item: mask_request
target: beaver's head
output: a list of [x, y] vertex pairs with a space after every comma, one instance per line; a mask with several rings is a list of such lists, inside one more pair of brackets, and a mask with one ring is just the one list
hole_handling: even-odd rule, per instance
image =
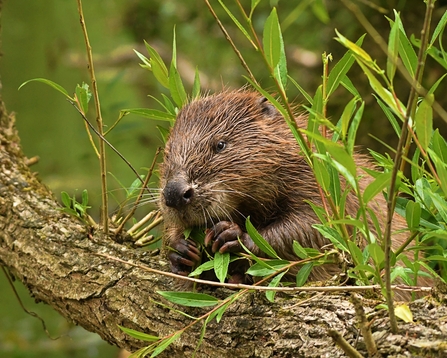
[[298, 155], [299, 149], [286, 123], [279, 113], [267, 100], [256, 93], [245, 91], [228, 91], [192, 101], [181, 110], [172, 129], [165, 149], [164, 162], [161, 169], [161, 193], [160, 206], [166, 221], [180, 224], [185, 227], [200, 226], [209, 226], [223, 220], [243, 222], [248, 215], [257, 220], [273, 220], [267, 217], [276, 211], [284, 194], [285, 181], [297, 181], [291, 176], [296, 169], [297, 161], [303, 161]]

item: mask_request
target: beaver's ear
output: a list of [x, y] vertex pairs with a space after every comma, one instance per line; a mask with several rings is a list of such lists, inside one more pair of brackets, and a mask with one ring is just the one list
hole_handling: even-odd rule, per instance
[[275, 107], [270, 103], [266, 97], [263, 97], [259, 99], [259, 105], [261, 106], [261, 110], [264, 115], [270, 117], [272, 117], [276, 115], [277, 113], [277, 111]]

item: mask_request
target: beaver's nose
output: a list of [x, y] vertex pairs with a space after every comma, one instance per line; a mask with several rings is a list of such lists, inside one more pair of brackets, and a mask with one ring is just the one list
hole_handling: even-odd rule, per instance
[[194, 196], [194, 189], [187, 183], [183, 180], [177, 180], [173, 180], [168, 182], [163, 191], [163, 195], [165, 200], [165, 204], [170, 207], [179, 209], [189, 204]]

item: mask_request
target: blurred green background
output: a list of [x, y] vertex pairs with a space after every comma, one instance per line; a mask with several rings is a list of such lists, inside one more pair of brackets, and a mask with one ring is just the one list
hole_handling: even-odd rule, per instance
[[[24, 152], [28, 157], [39, 156], [40, 160], [33, 168], [59, 199], [61, 190], [74, 194], [88, 188], [92, 215], [97, 218], [100, 199], [98, 162], [88, 141], [82, 119], [61, 94], [41, 83], [31, 83], [18, 91], [20, 84], [32, 78], [43, 77], [58, 83], [72, 93], [77, 83], [89, 82], [82, 34], [75, 0], [4, 0], [2, 15], [2, 57], [0, 65], [3, 98], [9, 111], [15, 111]], [[203, 1], [165, 0], [84, 0], [84, 12], [94, 54], [96, 73], [105, 123], [110, 126], [118, 116], [120, 109], [136, 107], [156, 107], [156, 103], [147, 96], [152, 95], [159, 98], [163, 89], [155, 83], [150, 73], [139, 67], [133, 48], [145, 53], [143, 40], [147, 41], [160, 52], [166, 61], [170, 60], [173, 29], [176, 25], [179, 70], [187, 86], [191, 86], [196, 65], [201, 72], [202, 88], [211, 92], [224, 88], [237, 88], [245, 83], [243, 70], [205, 5]], [[364, 33], [352, 14], [338, 2], [321, 0], [283, 1], [262, 0], [256, 10], [254, 25], [259, 34], [272, 6], [278, 4], [278, 12], [284, 32], [289, 72], [312, 96], [321, 80], [321, 53], [333, 53], [334, 62], [341, 58], [345, 49], [333, 40], [335, 28], [353, 41]], [[4, 277], [0, 273], [0, 356], [17, 357], [95, 357], [114, 356], [117, 352], [98, 337], [68, 323], [48, 306], [36, 305], [20, 283], [15, 284], [27, 307], [39, 313], [47, 323], [52, 336], [65, 335], [55, 342], [46, 337], [39, 322], [22, 311]], [[155, 148], [162, 144], [155, 122], [128, 115], [107, 137], [137, 169], [151, 165]], [[389, 25], [384, 15], [393, 18], [392, 7], [401, 10], [403, 22], [408, 34], [419, 36], [425, 6], [422, 0], [394, 1], [377, 0], [369, 2], [374, 6], [357, 3], [383, 37], [388, 37]], [[366, 107], [359, 144], [382, 151], [380, 145], [367, 134], [372, 133], [392, 145], [397, 141], [378, 107], [360, 71], [355, 67], [349, 76], [364, 97]], [[257, 54], [233, 25], [216, 1], [211, 1], [235, 42], [239, 46], [256, 76], [267, 89], [273, 87]], [[109, 150], [108, 169], [125, 185], [130, 185], [135, 176], [116, 155]], [[336, 121], [350, 96], [339, 90], [329, 104], [329, 116]], [[124, 198], [123, 190], [110, 176], [111, 208], [117, 207]], [[363, 46], [384, 67], [386, 58], [368, 36]], [[446, 71], [429, 59], [427, 87]], [[434, 17], [436, 22], [445, 10], [445, 1], [439, 1]], [[303, 104], [304, 98], [290, 86], [289, 97]], [[403, 81], [397, 81], [397, 93], [408, 93], [408, 85]], [[446, 93], [446, 86], [443, 82], [436, 93]], [[224, 1], [232, 9], [236, 11], [235, 1]], [[436, 98], [445, 106], [447, 98]], [[94, 114], [91, 110], [90, 119], [94, 123]], [[250, 1], [241, 1], [248, 8]], [[445, 124], [438, 123], [445, 133]], [[327, 12], [321, 11], [323, 2]]]

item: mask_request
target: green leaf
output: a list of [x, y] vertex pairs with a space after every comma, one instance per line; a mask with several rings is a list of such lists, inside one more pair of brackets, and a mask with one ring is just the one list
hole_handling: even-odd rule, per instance
[[304, 248], [298, 241], [294, 240], [293, 243], [293, 250], [296, 256], [301, 259], [306, 259], [308, 258], [308, 254]]
[[381, 247], [376, 243], [370, 243], [367, 247], [371, 257], [377, 267], [380, 267], [381, 263], [382, 265], [385, 259], [385, 255]]
[[[319, 120], [323, 117], [322, 113], [323, 109], [322, 84], [317, 89], [315, 95], [313, 99], [313, 105], [309, 111], [307, 131], [309, 132], [308, 137], [310, 140], [311, 146], [314, 145], [317, 147], [317, 153], [324, 153], [326, 152], [323, 139], [327, 139], [320, 135], [319, 126], [320, 125]], [[315, 142], [315, 139], [319, 138], [323, 140]]]
[[355, 97], [357, 97], [361, 98], [360, 94], [353, 84], [349, 78], [345, 75], [341, 80], [341, 84]]
[[388, 186], [391, 180], [391, 172], [383, 172], [378, 175], [365, 189], [363, 195], [363, 200], [365, 205], [384, 189]]
[[82, 193], [82, 205], [83, 207], [87, 207], [89, 198], [87, 189], [84, 189]]
[[[331, 165], [327, 163], [326, 167], [331, 179], [330, 182], [329, 191], [332, 199], [337, 207], [339, 207], [342, 198], [341, 193], [341, 188], [340, 177], [336, 169]], [[339, 212], [343, 212], [341, 207]]]
[[[361, 61], [357, 61], [360, 66], [368, 78], [371, 87], [379, 96], [393, 111], [397, 116], [403, 120], [406, 108], [398, 99], [393, 97], [392, 93], [383, 87], [380, 82], [373, 74]], [[395, 102], [398, 101], [398, 104]]]
[[280, 58], [279, 62], [275, 68], [273, 74], [273, 78], [277, 79], [278, 83], [284, 92], [287, 85], [288, 76], [287, 69], [287, 65], [285, 53], [283, 40], [281, 35], [281, 47]]
[[331, 181], [328, 170], [325, 163], [324, 163], [317, 157], [315, 156], [312, 158], [313, 162], [313, 170], [317, 181], [324, 191], [326, 192], [330, 189], [329, 188]]
[[361, 118], [362, 118], [364, 109], [365, 103], [362, 101], [360, 106], [356, 112], [349, 128], [347, 142], [347, 147], [348, 153], [352, 154], [354, 151], [355, 142], [356, 134], [360, 124]]
[[273, 8], [264, 25], [263, 38], [263, 43], [264, 53], [267, 61], [273, 71], [273, 76], [277, 81], [282, 90], [285, 89], [287, 82], [287, 66], [283, 39], [277, 15], [276, 8]]
[[260, 235], [256, 229], [252, 224], [250, 220], [250, 217], [247, 217], [246, 222], [246, 229], [248, 234], [255, 244], [259, 249], [270, 257], [279, 259], [279, 257], [275, 251], [269, 243]]
[[[268, 286], [271, 287], [277, 287], [281, 281], [281, 280], [286, 273], [286, 271], [284, 272], [282, 272], [276, 276], [272, 279]], [[276, 294], [276, 291], [266, 291], [266, 297], [270, 302], [274, 302], [274, 298]]]
[[352, 270], [358, 272], [369, 273], [374, 275], [375, 273], [374, 269], [369, 265], [361, 264], [362, 265], [358, 265]]
[[[347, 51], [344, 55], [335, 65], [333, 69], [330, 72], [327, 83], [327, 95], [326, 99], [337, 89], [341, 81], [346, 75], [346, 74], [352, 66], [355, 61], [355, 59], [351, 51]], [[365, 35], [362, 35], [356, 43], [357, 46], [361, 46], [363, 42]]]
[[127, 194], [126, 197], [131, 197], [134, 195], [141, 189], [142, 185], [142, 181], [144, 181], [145, 176], [143, 175], [139, 175], [139, 178], [135, 179], [130, 185], [128, 190], [126, 190]]
[[175, 107], [173, 102], [164, 94], [162, 94], [162, 96], [164, 100], [164, 106], [167, 110], [168, 113], [172, 114], [172, 116], [176, 117], [177, 113], [177, 109]]
[[63, 191], [61, 193], [61, 200], [65, 207], [67, 208], [71, 208], [71, 202], [72, 204], [71, 198], [67, 192]]
[[445, 162], [439, 158], [439, 157], [433, 150], [429, 149], [428, 152], [435, 165], [437, 174], [438, 174], [440, 181], [440, 186], [446, 197], [447, 197], [447, 170], [446, 166], [447, 162]]
[[152, 71], [151, 64], [150, 65], [150, 60], [145, 56], [138, 51], [134, 49], [135, 54], [136, 54], [143, 63], [144, 64], [140, 64], [141, 67], [150, 71]]
[[414, 78], [417, 66], [418, 60], [417, 55], [407, 36], [401, 28], [399, 31], [399, 54], [401, 59], [404, 66], [407, 70], [412, 78]]
[[237, 19], [233, 14], [225, 5], [222, 0], [219, 0], [219, 2], [222, 7], [226, 12], [230, 18], [231, 18], [234, 23], [243, 34], [250, 42], [255, 48], [256, 50], [257, 48], [251, 37], [247, 31], [244, 27]]
[[285, 260], [276, 259], [274, 260], [263, 261], [262, 263], [256, 263], [250, 267], [247, 271], [247, 274], [254, 276], [263, 277], [274, 273], [278, 271], [286, 266], [290, 264], [290, 262]]
[[387, 70], [387, 76], [392, 84], [396, 70], [396, 66], [398, 58], [399, 40], [399, 36], [401, 24], [399, 13], [394, 9], [395, 21], [391, 27], [388, 44]]
[[433, 32], [431, 40], [429, 46], [430, 47], [433, 45], [436, 40], [436, 39], [443, 30], [445, 28], [447, 21], [447, 12], [444, 12], [444, 13]]
[[183, 107], [183, 105], [187, 103], [187, 95], [180, 76], [174, 63], [171, 63], [170, 71], [169, 76], [169, 89], [172, 97], [174, 101], [179, 108]]
[[334, 143], [330, 141], [328, 141], [325, 145], [327, 150], [336, 161], [348, 170], [350, 174], [354, 177], [356, 176], [356, 165], [352, 156], [348, 153], [346, 151], [342, 146], [337, 143]]
[[263, 36], [263, 46], [266, 59], [271, 68], [274, 69], [278, 64], [280, 59], [281, 53], [281, 43], [280, 38], [281, 32], [277, 15], [276, 8], [274, 7], [271, 12], [265, 23], [264, 27]]
[[296, 80], [289, 76], [288, 77], [288, 78], [295, 86], [299, 91], [305, 98], [310, 105], [313, 105], [313, 100], [311, 96], [300, 86]]
[[354, 97], [355, 98], [351, 99], [345, 107], [342, 114], [340, 119], [341, 125], [341, 131], [342, 139], [345, 140], [347, 135], [349, 126], [350, 120], [355, 109], [356, 105], [359, 100], [358, 98]]
[[214, 256], [214, 271], [216, 275], [216, 276], [221, 283], [225, 282], [225, 280], [227, 276], [229, 263], [230, 261], [230, 254], [229, 252], [221, 254], [220, 252], [216, 252]]
[[139, 340], [152, 342], [160, 340], [160, 338], [156, 336], [151, 335], [141, 332], [131, 329], [118, 325], [119, 328], [125, 333], [130, 336]]
[[409, 229], [414, 230], [419, 228], [421, 215], [421, 207], [419, 202], [416, 202], [409, 200], [406, 207], [406, 221], [409, 228]]
[[375, 95], [374, 96], [382, 110], [385, 114], [387, 118], [394, 130], [398, 137], [400, 137], [401, 130], [398, 122], [391, 111], [381, 99]]
[[368, 63], [373, 63], [373, 61], [369, 54], [356, 44], [352, 42], [345, 37], [339, 33], [337, 29], [335, 29], [337, 36], [336, 40], [349, 49], [355, 54], [361, 58], [364, 61]]
[[350, 240], [346, 242], [348, 243], [349, 251], [356, 266], [364, 263], [363, 254], [359, 247], [356, 244], [356, 243]]
[[180, 109], [183, 105], [187, 103], [187, 95], [177, 68], [176, 53], [176, 36], [174, 28], [173, 41], [173, 47], [172, 45], [173, 50], [171, 63], [169, 73], [169, 88], [171, 96], [176, 104]]
[[437, 156], [439, 157], [442, 162], [447, 163], [447, 143], [445, 139], [440, 135], [439, 130], [440, 129], [436, 129], [433, 134], [432, 141], [432, 149]]
[[155, 120], [167, 121], [172, 123], [175, 119], [175, 116], [170, 113], [164, 112], [159, 110], [143, 108], [133, 108], [129, 109], [125, 109], [121, 110], [121, 113], [128, 114], [133, 114], [148, 118]]
[[200, 75], [197, 67], [196, 67], [194, 80], [192, 92], [192, 99], [194, 99], [199, 98], [200, 94], [201, 85], [200, 82]]
[[86, 83], [82, 83], [81, 87], [78, 83], [75, 90], [76, 96], [77, 97], [80, 108], [83, 114], [86, 114], [88, 110], [88, 104], [91, 98], [91, 92], [89, 91], [89, 87]]
[[167, 141], [170, 133], [169, 129], [166, 128], [162, 126], [158, 126], [158, 125], [156, 126], [159, 131], [162, 138], [164, 144], [166, 144]]
[[438, 79], [435, 83], [430, 89], [427, 94], [432, 94], [434, 93], [441, 82], [447, 75], [447, 73], [445, 74]]
[[152, 71], [155, 77], [160, 84], [166, 88], [169, 88], [168, 70], [164, 62], [158, 52], [145, 41], [144, 42], [147, 50], [150, 56], [150, 63]]
[[226, 311], [226, 309], [238, 298], [238, 294], [234, 294], [226, 299], [229, 301], [226, 303], [221, 307], [215, 311], [217, 315], [216, 316], [216, 322], [219, 323], [223, 315]]
[[347, 246], [345, 241], [337, 230], [331, 227], [324, 225], [318, 224], [314, 224], [313, 227], [319, 231], [323, 236], [324, 237], [330, 240], [333, 245], [337, 248], [342, 251], [349, 252], [349, 250]]
[[432, 135], [433, 127], [433, 112], [432, 105], [435, 97], [431, 94], [426, 96], [422, 101], [418, 107], [416, 111], [415, 117], [415, 121], [416, 133], [420, 144], [425, 152], [427, 149]]
[[21, 84], [18, 89], [19, 90], [27, 84], [31, 82], [40, 82], [46, 84], [55, 89], [59, 92], [63, 94], [64, 96], [72, 101], [74, 101], [74, 98], [72, 98], [69, 96], [67, 91], [61, 86], [54, 82], [53, 81], [42, 78], [34, 78], [36, 79], [31, 79]]
[[165, 291], [157, 291], [158, 295], [159, 294], [169, 301], [173, 303], [189, 307], [203, 307], [212, 306], [216, 305], [219, 301], [218, 299], [212, 296], [205, 294], [201, 293], [189, 292]]
[[160, 344], [158, 346], [154, 351], [151, 356], [151, 358], [155, 357], [161, 353], [173, 342], [180, 337], [183, 332], [183, 330], [179, 330], [181, 331], [177, 331], [174, 335], [169, 338], [165, 340]]
[[296, 286], [299, 287], [303, 286], [306, 282], [314, 265], [314, 263], [313, 262], [309, 262], [302, 266], [298, 272], [298, 273], [296, 277]]
[[187, 276], [191, 276], [190, 277], [198, 276], [204, 272], [204, 271], [208, 271], [214, 268], [214, 260], [210, 261], [207, 261], [205, 262], [200, 265]]

